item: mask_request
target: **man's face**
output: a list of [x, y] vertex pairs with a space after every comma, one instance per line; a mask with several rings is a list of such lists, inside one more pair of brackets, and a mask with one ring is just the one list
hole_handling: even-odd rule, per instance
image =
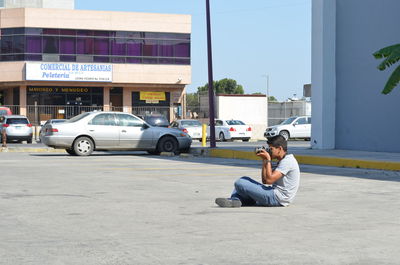
[[282, 147], [274, 147], [270, 145], [269, 144], [270, 151], [271, 149], [270, 154], [272, 159], [277, 158], [282, 151], [283, 151]]

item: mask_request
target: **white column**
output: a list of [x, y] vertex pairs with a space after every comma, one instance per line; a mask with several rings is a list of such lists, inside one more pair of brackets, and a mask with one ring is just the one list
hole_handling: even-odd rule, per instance
[[312, 3], [312, 128], [311, 147], [314, 149], [335, 149], [335, 119], [336, 97], [336, 53], [335, 49], [336, 37], [336, 0], [313, 0]]

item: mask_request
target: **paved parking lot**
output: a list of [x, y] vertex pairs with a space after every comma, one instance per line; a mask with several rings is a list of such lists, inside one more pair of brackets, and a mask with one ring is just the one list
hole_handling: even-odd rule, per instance
[[369, 170], [303, 166], [301, 185], [296, 201], [292, 206], [284, 208], [244, 207], [237, 209], [223, 209], [214, 206], [214, 197], [229, 196], [234, 180], [243, 175], [254, 177], [259, 176], [259, 162], [210, 158], [173, 158], [144, 155], [99, 153], [89, 157], [74, 157], [58, 153], [0, 153], [1, 178], [0, 193], [0, 264], [203, 264], [398, 264], [400, 239], [400, 173]]

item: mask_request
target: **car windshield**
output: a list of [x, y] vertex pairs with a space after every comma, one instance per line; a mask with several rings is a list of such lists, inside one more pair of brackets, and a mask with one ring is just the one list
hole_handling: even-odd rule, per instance
[[0, 116], [7, 115], [7, 110], [2, 109], [1, 111], [0, 109]]
[[281, 123], [281, 125], [285, 125], [290, 124], [298, 117], [292, 117], [290, 118], [289, 118]]
[[62, 123], [68, 121], [66, 120], [53, 120], [52, 123]]
[[226, 121], [228, 125], [244, 125], [246, 124], [239, 120], [229, 120], [227, 121]]
[[89, 115], [91, 114], [88, 112], [84, 113], [83, 113], [76, 116], [68, 120], [68, 122], [72, 123], [80, 120], [84, 118]]
[[195, 120], [193, 121], [181, 121], [182, 126], [186, 126], [199, 127], [201, 126], [201, 123], [199, 121]]
[[28, 124], [28, 120], [25, 118], [8, 118], [6, 123], [9, 124]]
[[156, 126], [169, 126], [169, 123], [167, 119], [163, 116], [146, 116], [145, 119], [145, 121], [151, 125]]

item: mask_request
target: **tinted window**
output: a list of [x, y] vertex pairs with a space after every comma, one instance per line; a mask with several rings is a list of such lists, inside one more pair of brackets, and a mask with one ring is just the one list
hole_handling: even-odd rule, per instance
[[0, 110], [0, 116], [5, 115], [7, 115], [7, 110]]
[[296, 124], [302, 125], [303, 124], [307, 124], [307, 122], [306, 118], [299, 118], [296, 122]]
[[226, 121], [228, 125], [245, 125], [242, 121], [238, 120], [228, 120], [230, 121]]
[[201, 123], [198, 121], [181, 121], [182, 126], [190, 126], [197, 127], [201, 126]]
[[70, 123], [78, 121], [84, 118], [89, 115], [91, 114], [88, 112], [85, 113], [83, 113], [74, 117], [68, 120], [70, 121], [68, 122], [72, 122]]
[[116, 125], [115, 118], [114, 114], [99, 114], [90, 121], [89, 124], [94, 125], [99, 125], [112, 126]]
[[169, 123], [167, 119], [163, 116], [145, 116], [144, 118], [146, 122], [150, 124], [151, 125], [155, 126], [159, 126], [168, 127], [169, 125]]
[[27, 124], [29, 123], [27, 119], [25, 118], [8, 118], [6, 122], [8, 124]]
[[297, 117], [293, 117], [289, 118], [281, 123], [283, 125], [291, 124]]
[[118, 114], [117, 116], [119, 120], [119, 125], [121, 126], [125, 126], [140, 127], [143, 125], [143, 121], [142, 121], [139, 119], [127, 114]]
[[215, 126], [222, 126], [223, 124], [224, 123], [220, 120], [218, 120], [215, 122]]

